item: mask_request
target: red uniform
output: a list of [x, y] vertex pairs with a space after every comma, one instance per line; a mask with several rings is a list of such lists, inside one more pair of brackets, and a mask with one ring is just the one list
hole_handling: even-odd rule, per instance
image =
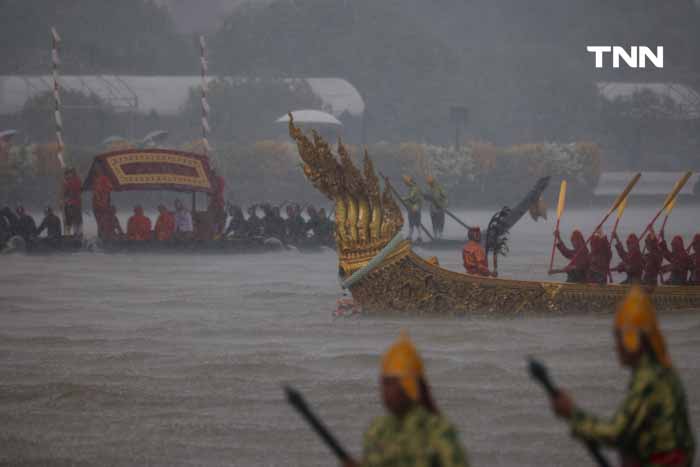
[[66, 233], [71, 235], [73, 226], [76, 228], [76, 234], [81, 234], [81, 227], [83, 223], [82, 214], [82, 205], [81, 194], [82, 184], [80, 178], [73, 169], [69, 169], [66, 174], [63, 184], [63, 189], [64, 217]]
[[585, 239], [579, 230], [574, 230], [571, 235], [572, 249], [569, 249], [559, 237], [556, 244], [558, 249], [562, 255], [572, 262], [564, 269], [567, 273], [567, 282], [584, 282], [587, 280], [590, 261], [589, 254]]
[[612, 256], [612, 252], [610, 244], [606, 236], [602, 235], [594, 235], [591, 240], [591, 250], [588, 277], [588, 282], [606, 284], [608, 277], [608, 273]]
[[127, 238], [130, 240], [138, 240], [136, 241], [149, 240], [151, 237], [151, 220], [143, 214], [143, 208], [137, 206], [134, 210], [134, 215], [129, 218], [127, 226]]
[[467, 273], [476, 275], [489, 276], [491, 275], [488, 267], [487, 258], [483, 247], [477, 241], [469, 240], [463, 249], [463, 261], [464, 267]]
[[668, 283], [672, 285], [685, 285], [688, 280], [688, 273], [691, 269], [692, 265], [690, 256], [685, 249], [681, 236], [676, 236], [672, 239], [670, 252], [664, 240], [660, 244], [660, 249], [665, 259], [670, 263], [666, 269], [671, 273]]
[[166, 210], [162, 210], [156, 222], [155, 227], [155, 235], [157, 240], [165, 241], [171, 239], [175, 230], [175, 221], [174, 214]]
[[621, 242], [617, 241], [616, 245], [616, 249], [622, 261], [616, 268], [617, 271], [627, 273], [627, 278], [623, 283], [641, 283], [644, 267], [644, 263], [639, 243], [638, 237], [634, 234], [630, 234], [626, 241], [627, 250], [626, 252]]
[[99, 175], [95, 181], [93, 189], [92, 206], [98, 229], [98, 236], [101, 238], [111, 238], [113, 235], [113, 219], [114, 215], [111, 206], [111, 194], [113, 187], [109, 178], [105, 175]]
[[693, 239], [691, 245], [693, 250], [693, 254], [691, 256], [691, 268], [692, 266], [691, 274], [689, 282], [693, 285], [700, 285], [700, 234], [696, 234]]
[[663, 260], [663, 255], [661, 251], [655, 234], [652, 231], [645, 239], [645, 245], [647, 252], [643, 255], [644, 267], [644, 271], [642, 277], [642, 283], [646, 285], [657, 285], [658, 281], [658, 276], [661, 271], [661, 268]]

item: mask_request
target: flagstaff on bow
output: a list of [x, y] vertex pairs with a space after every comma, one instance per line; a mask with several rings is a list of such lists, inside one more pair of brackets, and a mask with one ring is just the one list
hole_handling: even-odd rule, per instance
[[208, 135], [210, 132], [209, 121], [208, 123], [209, 106], [207, 100], [207, 77], [208, 65], [206, 55], [206, 44], [204, 36], [200, 36], [199, 40], [200, 46], [201, 83], [201, 113], [202, 135], [202, 139], [204, 155], [208, 155], [208, 153], [211, 149], [208, 140]]
[[56, 137], [56, 141], [58, 148], [57, 156], [62, 168], [65, 168], [65, 162], [63, 156], [64, 144], [62, 136], [63, 124], [60, 109], [60, 97], [58, 77], [58, 72], [60, 63], [59, 52], [59, 47], [61, 39], [56, 30], [55, 27], [51, 27], [52, 43], [52, 66], [53, 86], [54, 110], [54, 116]]

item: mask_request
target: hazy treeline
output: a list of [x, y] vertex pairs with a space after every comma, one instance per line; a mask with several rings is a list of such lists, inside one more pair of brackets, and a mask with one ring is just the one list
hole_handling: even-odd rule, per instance
[[[630, 112], [630, 107], [645, 106], [649, 96], [638, 96], [630, 101], [611, 103], [599, 99], [594, 83], [601, 80], [674, 81], [697, 87], [700, 70], [700, 13], [691, 1], [620, 0], [615, 2], [532, 0], [471, 0], [392, 0], [377, 2], [370, 0], [281, 0], [237, 8], [218, 31], [209, 35], [211, 73], [257, 78], [339, 76], [354, 84], [366, 101], [366, 141], [414, 142], [447, 146], [454, 140], [455, 129], [449, 118], [450, 105], [467, 106], [470, 115], [463, 136], [504, 146], [521, 143], [591, 141], [601, 145], [603, 166], [676, 169], [697, 167], [700, 127], [698, 120], [677, 120], [658, 114]], [[4, 0], [0, 45], [2, 74], [45, 73], [50, 69], [50, 25], [56, 25], [64, 40], [62, 51], [64, 73], [197, 74], [198, 68], [196, 37], [179, 34], [167, 10], [148, 0], [70, 0]], [[298, 89], [291, 93], [269, 86], [213, 89], [210, 97], [213, 144], [249, 143], [264, 136], [263, 126], [293, 106], [318, 106], [308, 89]], [[88, 137], [70, 132], [69, 121], [82, 111], [66, 111], [66, 140], [82, 143], [84, 139], [97, 140], [143, 124], [143, 133], [161, 127], [172, 131], [179, 142], [198, 135], [198, 100], [195, 94], [179, 119], [168, 119], [161, 116], [101, 117], [102, 131]], [[585, 45], [664, 45], [666, 69], [662, 70], [596, 70]], [[27, 131], [48, 141], [52, 135], [49, 124]], [[2, 123], [36, 125], [24, 112], [22, 121], [4, 118]]]

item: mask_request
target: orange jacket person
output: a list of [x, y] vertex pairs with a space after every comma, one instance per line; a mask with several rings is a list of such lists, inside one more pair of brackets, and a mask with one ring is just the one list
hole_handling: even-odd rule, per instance
[[479, 227], [469, 228], [468, 235], [469, 240], [463, 249], [463, 262], [466, 272], [470, 274], [485, 276], [490, 276], [491, 274], [488, 268], [487, 258], [484, 248], [480, 245], [481, 235], [481, 231]]
[[127, 226], [127, 238], [130, 240], [138, 240], [136, 241], [149, 240], [151, 237], [151, 220], [143, 214], [143, 208], [138, 204], [134, 209], [134, 215], [129, 218]]
[[164, 205], [158, 206], [159, 215], [155, 225], [155, 237], [157, 240], [166, 241], [171, 239], [175, 230], [175, 219], [174, 214], [168, 211]]

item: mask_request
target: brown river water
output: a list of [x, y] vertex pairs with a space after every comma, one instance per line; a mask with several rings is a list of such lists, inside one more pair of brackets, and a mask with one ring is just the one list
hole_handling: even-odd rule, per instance
[[[378, 393], [379, 356], [404, 328], [409, 332], [423, 356], [438, 406], [457, 425], [473, 466], [592, 466], [593, 462], [550, 411], [542, 389], [532, 382], [525, 371], [525, 355], [535, 355], [547, 361], [557, 382], [570, 390], [578, 404], [601, 414], [610, 413], [622, 399], [628, 374], [616, 363], [611, 332], [612, 314], [496, 314], [449, 318], [386, 317], [333, 318], [336, 298], [340, 295], [334, 251], [311, 254], [290, 252], [255, 255], [141, 255], [86, 253], [58, 256], [1, 256], [0, 265], [0, 464], [23, 466], [55, 465], [162, 466], [228, 465], [243, 466], [332, 466], [338, 463], [283, 398], [282, 384], [295, 385], [352, 453], [360, 454], [362, 433], [372, 418], [383, 412]], [[700, 423], [700, 314], [691, 311], [662, 314], [660, 318], [674, 363], [684, 379], [696, 434]], [[500, 262], [502, 276], [524, 279], [546, 278], [553, 221], [535, 223], [527, 218], [512, 230], [510, 255]], [[699, 226], [698, 206], [678, 206], [669, 222], [668, 231], [688, 236]], [[562, 231], [568, 233], [574, 224], [590, 230], [601, 214], [601, 209], [581, 209], [565, 212]], [[620, 231], [644, 225], [652, 210], [629, 206]], [[459, 251], [442, 251], [438, 255], [444, 267], [460, 269]], [[459, 213], [468, 221], [485, 225], [489, 213], [467, 211]], [[463, 236], [463, 231], [448, 222], [448, 237]]]

